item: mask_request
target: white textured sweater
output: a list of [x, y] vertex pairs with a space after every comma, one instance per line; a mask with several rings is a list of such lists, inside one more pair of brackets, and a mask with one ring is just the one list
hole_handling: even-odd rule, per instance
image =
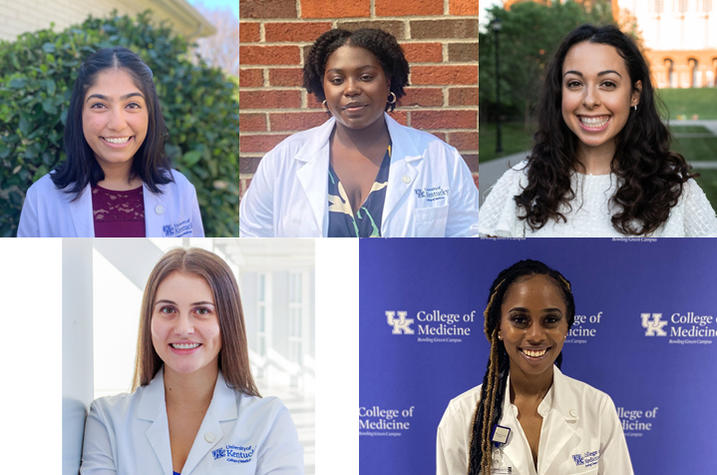
[[[611, 218], [621, 208], [610, 200], [618, 188], [618, 179], [615, 174], [597, 175], [586, 175], [574, 171], [571, 178], [571, 186], [575, 193], [575, 198], [569, 206], [563, 205], [560, 210], [568, 222], [550, 220], [540, 229], [532, 230], [526, 221], [518, 218], [518, 214], [524, 211], [518, 208], [513, 198], [521, 192], [527, 184], [527, 162], [524, 161], [505, 172], [492, 188], [479, 212], [479, 232], [481, 236], [510, 237], [627, 237], [612, 226]], [[652, 233], [648, 237], [680, 237], [717, 236], [717, 218], [704, 192], [693, 179], [689, 179], [684, 185], [682, 194], [677, 204], [671, 209], [667, 221]]]

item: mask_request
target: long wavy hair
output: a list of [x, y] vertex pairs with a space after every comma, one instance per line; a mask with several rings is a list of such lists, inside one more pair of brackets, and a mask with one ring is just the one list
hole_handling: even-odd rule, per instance
[[99, 73], [107, 69], [121, 69], [129, 74], [136, 85], [144, 96], [148, 115], [148, 128], [146, 137], [133, 158], [131, 169], [132, 176], [139, 177], [152, 193], [162, 193], [158, 186], [174, 180], [170, 173], [170, 162], [165, 153], [164, 146], [168, 133], [153, 80], [153, 73], [137, 54], [123, 47], [101, 48], [89, 56], [81, 66], [72, 91], [64, 133], [64, 146], [67, 157], [50, 176], [57, 188], [74, 195], [73, 200], [77, 199], [88, 184], [95, 185], [104, 178], [104, 173], [97, 160], [83, 133], [82, 112], [87, 91], [95, 82]]
[[578, 138], [567, 126], [562, 116], [562, 71], [565, 57], [572, 46], [585, 41], [613, 46], [625, 62], [634, 91], [636, 82], [641, 81], [642, 87], [637, 110], [630, 109], [627, 122], [616, 138], [616, 149], [610, 168], [618, 179], [619, 187], [610, 200], [621, 209], [610, 218], [614, 228], [624, 235], [645, 235], [653, 232], [668, 219], [671, 208], [676, 205], [683, 191], [683, 183], [693, 176], [683, 156], [670, 150], [671, 136], [658, 114], [648, 66], [634, 42], [613, 25], [599, 27], [585, 24], [570, 32], [560, 45], [547, 69], [538, 111], [538, 129], [534, 137], [534, 146], [528, 158], [527, 185], [514, 199], [524, 214], [520, 215], [533, 230], [540, 229], [550, 220], [567, 222], [563, 209], [571, 209], [571, 201], [577, 196], [571, 185], [571, 175], [577, 166]]
[[[575, 306], [570, 282], [559, 272], [536, 260], [522, 260], [501, 271], [490, 287], [489, 299], [484, 312], [484, 332], [490, 344], [489, 359], [482, 383], [479, 401], [476, 408], [472, 425], [469, 458], [469, 475], [489, 475], [491, 471], [492, 449], [491, 434], [493, 428], [501, 419], [509, 369], [509, 358], [503, 342], [498, 337], [502, 315], [501, 308], [506, 292], [515, 281], [524, 277], [536, 275], [547, 275], [560, 290], [566, 306], [566, 318], [569, 329], [574, 324]], [[560, 368], [562, 361], [562, 351], [557, 358], [555, 364]]]
[[238, 286], [233, 273], [226, 263], [214, 253], [198, 248], [183, 249], [177, 248], [166, 253], [155, 266], [150, 275], [146, 284], [142, 300], [135, 369], [132, 389], [149, 384], [164, 364], [152, 344], [151, 333], [152, 310], [159, 285], [172, 273], [178, 271], [192, 273], [204, 278], [212, 292], [219, 324], [222, 344], [218, 357], [218, 365], [227, 384], [231, 387], [248, 395], [259, 396], [250, 368], [244, 318]]

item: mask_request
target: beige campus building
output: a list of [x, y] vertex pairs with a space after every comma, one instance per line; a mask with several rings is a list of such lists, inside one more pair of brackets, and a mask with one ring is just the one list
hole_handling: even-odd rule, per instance
[[215, 34], [215, 28], [195, 9], [185, 0], [36, 0], [32, 2], [25, 2], [14, 0], [0, 0], [0, 14], [2, 18], [0, 25], [0, 39], [12, 41], [21, 33], [48, 28], [54, 23], [54, 31], [60, 31], [71, 25], [81, 23], [90, 15], [97, 17], [107, 17], [114, 9], [120, 14], [134, 15], [148, 9], [153, 11], [153, 20], [158, 23], [163, 20], [167, 21], [176, 34], [180, 34], [190, 40]]

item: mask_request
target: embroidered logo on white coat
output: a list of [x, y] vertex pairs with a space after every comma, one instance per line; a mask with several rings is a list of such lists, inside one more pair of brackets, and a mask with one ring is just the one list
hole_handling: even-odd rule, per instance
[[599, 449], [594, 451], [587, 451], [581, 454], [576, 454], [572, 455], [573, 460], [575, 463], [576, 467], [582, 466], [586, 467], [590, 467], [596, 465], [599, 461], [600, 457], [600, 453]]
[[216, 460], [223, 459], [228, 462], [239, 463], [246, 463], [251, 461], [255, 452], [255, 446], [251, 445], [244, 446], [227, 444], [225, 447], [218, 448], [212, 451], [213, 458]]

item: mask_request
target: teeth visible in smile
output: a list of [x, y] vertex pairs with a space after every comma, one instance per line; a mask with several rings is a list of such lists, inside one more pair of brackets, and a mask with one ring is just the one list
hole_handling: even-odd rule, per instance
[[174, 343], [176, 344], [171, 344], [172, 347], [176, 349], [192, 349], [196, 348], [201, 345], [198, 343], [192, 343], [182, 344]]
[[128, 142], [131, 137], [117, 138], [112, 138], [104, 137], [104, 140], [111, 143], [116, 144], [120, 144]]
[[547, 353], [548, 349], [546, 347], [545, 349], [539, 350], [522, 349], [523, 353], [524, 353], [528, 356], [533, 357], [540, 357]]
[[580, 122], [587, 126], [594, 128], [598, 128], [603, 126], [609, 121], [609, 116], [602, 116], [600, 117], [580, 117]]

